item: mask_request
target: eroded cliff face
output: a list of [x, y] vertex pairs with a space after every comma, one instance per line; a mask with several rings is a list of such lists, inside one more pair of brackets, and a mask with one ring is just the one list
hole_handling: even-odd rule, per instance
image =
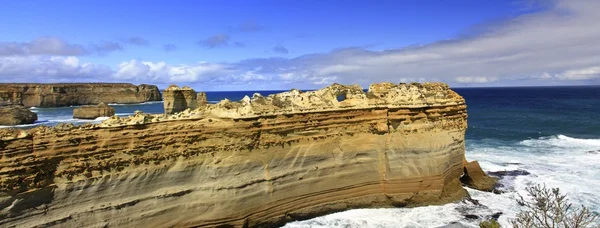
[[461, 198], [467, 194], [459, 181], [463, 168], [465, 148], [464, 139], [467, 118], [465, 100], [444, 84], [432, 83], [410, 85], [384, 83], [372, 85], [366, 94], [359, 86], [333, 85], [320, 90], [308, 92], [292, 91], [266, 97], [256, 94], [239, 102], [224, 101], [194, 110], [188, 110], [172, 115], [150, 115], [139, 113], [127, 118], [112, 117], [100, 124], [77, 127], [62, 125], [54, 128], [40, 127], [26, 131], [0, 130], [0, 226], [24, 226], [53, 225], [65, 227], [144, 227], [219, 226], [250, 227], [279, 225], [291, 220], [303, 219], [352, 208], [430, 205], [450, 202]]
[[143, 84], [138, 86], [126, 83], [83, 83], [61, 84], [28, 84], [12, 83], [10, 84], [0, 84], [0, 104], [12, 104], [23, 105], [26, 107], [55, 107], [75, 105], [85, 105], [98, 104], [102, 102], [107, 103], [120, 103], [124, 104], [131, 103], [140, 103], [150, 101], [161, 101], [161, 97], [160, 92], [156, 86]]

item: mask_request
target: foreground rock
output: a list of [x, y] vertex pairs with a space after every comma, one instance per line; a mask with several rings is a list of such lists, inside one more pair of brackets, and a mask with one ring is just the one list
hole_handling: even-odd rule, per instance
[[82, 119], [95, 119], [99, 117], [107, 117], [114, 116], [115, 112], [114, 108], [107, 105], [103, 103], [101, 103], [95, 106], [85, 106], [73, 109], [73, 118]]
[[498, 178], [488, 176], [481, 168], [477, 161], [473, 161], [471, 162], [465, 162], [464, 167], [464, 176], [460, 179], [463, 183], [472, 188], [477, 189], [484, 191], [492, 191], [495, 189]]
[[34, 123], [37, 119], [37, 114], [22, 106], [16, 105], [12, 105], [8, 106], [0, 106], [0, 125], [15, 125], [30, 124]]
[[5, 104], [9, 104], [22, 105], [26, 107], [56, 107], [78, 105], [89, 105], [102, 103], [118, 103], [122, 104], [139, 103], [150, 101], [162, 101], [160, 92], [156, 86], [143, 84], [138, 86], [127, 83], [82, 83], [60, 84], [33, 84], [11, 83], [9, 84], [0, 84], [0, 105]]
[[[346, 86], [335, 84], [320, 90], [305, 92], [296, 90], [264, 97], [257, 94], [237, 102], [226, 100], [192, 110], [188, 109], [171, 115], [151, 115], [138, 112], [127, 118], [113, 117], [99, 124], [81, 126], [61, 125], [53, 128], [41, 127], [25, 131], [0, 130], [0, 226], [125, 227], [249, 227], [281, 225], [286, 222], [354, 208], [377, 207], [407, 207], [447, 203], [461, 199], [467, 194], [459, 180], [464, 171], [466, 116], [465, 99], [441, 83], [399, 84], [384, 83], [372, 85], [366, 94], [360, 86]], [[342, 101], [336, 100], [341, 96], [346, 98]]]

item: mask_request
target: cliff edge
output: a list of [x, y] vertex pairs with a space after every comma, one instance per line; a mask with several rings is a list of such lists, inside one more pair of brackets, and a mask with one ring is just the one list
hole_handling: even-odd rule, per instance
[[[346, 209], [372, 207], [406, 207], [446, 203], [458, 200], [467, 195], [459, 180], [465, 172], [465, 136], [467, 113], [464, 99], [443, 83], [405, 84], [382, 83], [371, 85], [366, 94], [361, 87], [335, 84], [320, 90], [305, 92], [295, 90], [263, 97], [259, 93], [236, 102], [227, 100], [172, 114], [151, 115], [138, 112], [127, 118], [112, 117], [100, 123], [81, 126], [61, 125], [54, 127], [40, 127], [29, 130], [0, 130], [0, 226], [171, 227], [271, 227], [293, 220], [305, 219]], [[187, 97], [194, 100], [191, 92]]]
[[101, 103], [118, 103], [122, 104], [139, 103], [150, 101], [161, 101], [161, 93], [155, 85], [142, 84], [138, 86], [127, 83], [91, 83], [51, 84], [39, 84], [11, 83], [9, 84], [0, 84], [0, 105], [22, 105], [26, 107], [56, 107], [76, 105], [93, 105]]

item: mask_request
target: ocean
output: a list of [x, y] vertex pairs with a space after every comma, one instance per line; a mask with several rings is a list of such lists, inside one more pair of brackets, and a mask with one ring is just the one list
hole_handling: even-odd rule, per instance
[[[436, 206], [412, 208], [374, 209], [357, 209], [328, 215], [308, 220], [288, 223], [285, 227], [293, 228], [308, 227], [435, 227], [456, 223], [469, 227], [476, 227], [481, 220], [500, 215], [499, 222], [505, 227], [509, 227], [509, 221], [520, 209], [515, 200], [518, 194], [525, 195], [525, 187], [537, 184], [544, 184], [548, 187], [558, 187], [574, 205], [584, 205], [596, 212], [600, 213], [600, 86], [581, 86], [579, 87], [529, 87], [507, 88], [455, 88], [466, 99], [469, 125], [466, 136], [466, 160], [478, 160], [484, 170], [500, 176], [500, 189], [506, 193], [497, 194], [468, 189], [473, 199], [478, 200], [479, 204], [468, 201]], [[53, 125], [64, 122], [78, 123], [99, 122], [103, 119], [89, 120], [72, 120], [72, 107], [61, 108], [32, 108], [38, 115], [38, 123], [19, 127], [30, 127], [42, 124]], [[117, 115], [124, 116], [132, 114], [136, 109], [148, 113], [163, 113], [162, 101], [132, 105], [114, 105]], [[239, 100], [246, 95], [251, 96], [255, 91], [239, 91], [235, 92], [207, 92], [209, 103], [215, 103], [222, 99]], [[257, 91], [265, 96], [279, 91]]]

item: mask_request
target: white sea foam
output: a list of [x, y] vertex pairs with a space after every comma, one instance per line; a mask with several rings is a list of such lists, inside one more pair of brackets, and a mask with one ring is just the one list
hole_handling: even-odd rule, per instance
[[111, 117], [96, 117], [98, 118], [94, 119], [94, 121], [99, 121], [100, 122], [108, 119]]
[[117, 106], [134, 105], [141, 105], [156, 104], [163, 103], [163, 101], [150, 101], [148, 102], [136, 103], [128, 104], [114, 103], [110, 103], [107, 105], [113, 106]]
[[[471, 189], [467, 189], [474, 200], [478, 200], [481, 205], [476, 205], [469, 202], [461, 202], [437, 206], [422, 207], [408, 209], [404, 208], [384, 209], [361, 209], [332, 214], [304, 221], [288, 223], [285, 227], [436, 227], [456, 222], [472, 227], [477, 227], [478, 223], [484, 219], [488, 219], [494, 213], [503, 212], [498, 221], [504, 227], [510, 227], [509, 220], [513, 218], [520, 209], [515, 200], [518, 195], [526, 195], [525, 188], [537, 184], [544, 184], [548, 187], [557, 187], [568, 196], [569, 200], [576, 205], [584, 205], [596, 212], [600, 212], [600, 157], [600, 139], [585, 139], [575, 138], [563, 135], [524, 140], [516, 143], [509, 143], [499, 146], [495, 144], [483, 141], [467, 141], [467, 160], [479, 160], [483, 169], [487, 171], [500, 171], [525, 170], [532, 174], [516, 176], [505, 176], [499, 181], [507, 192], [499, 195]], [[464, 217], [465, 214], [477, 215], [480, 219], [469, 220]]]

